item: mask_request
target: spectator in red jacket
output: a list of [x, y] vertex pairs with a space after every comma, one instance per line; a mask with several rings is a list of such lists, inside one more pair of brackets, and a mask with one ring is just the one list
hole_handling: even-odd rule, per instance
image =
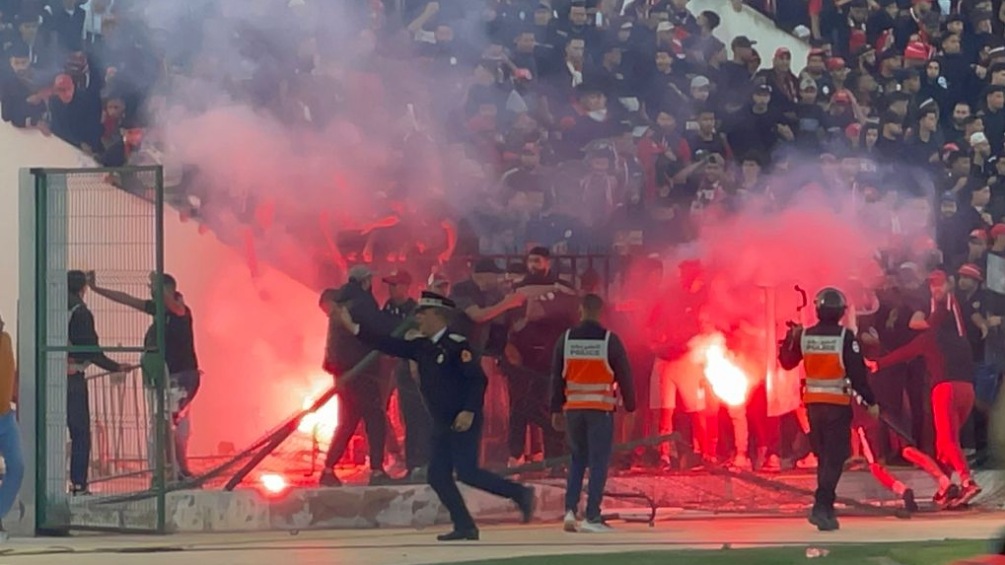
[[882, 369], [920, 357], [924, 359], [931, 383], [931, 403], [936, 433], [936, 446], [938, 459], [953, 469], [959, 476], [962, 484], [960, 489], [942, 489], [935, 496], [936, 503], [958, 506], [970, 503], [982, 490], [973, 479], [966, 459], [960, 445], [961, 426], [966, 422], [974, 405], [975, 395], [973, 382], [975, 367], [965, 329], [966, 324], [959, 305], [951, 291], [950, 282], [944, 271], [934, 271], [929, 277], [929, 287], [931, 294], [931, 310], [927, 316], [917, 311], [912, 319], [912, 326], [922, 330], [921, 334], [908, 344], [877, 359], [873, 364], [876, 369]]

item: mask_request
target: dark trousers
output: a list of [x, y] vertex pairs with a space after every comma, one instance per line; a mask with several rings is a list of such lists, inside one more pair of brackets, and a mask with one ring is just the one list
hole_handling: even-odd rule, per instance
[[78, 373], [67, 376], [67, 403], [66, 407], [67, 425], [71, 442], [70, 467], [70, 481], [76, 487], [88, 487], [88, 474], [91, 451], [91, 434], [90, 423], [89, 394], [86, 380], [83, 373]]
[[[934, 452], [926, 420], [928, 411], [927, 405], [928, 385], [926, 381], [926, 371], [923, 362], [915, 361], [910, 363], [882, 370], [874, 375], [869, 382], [873, 389], [880, 408], [898, 422], [910, 423], [910, 431], [917, 447], [923, 451], [930, 453]], [[881, 423], [880, 426], [883, 431], [883, 441], [879, 444], [877, 456], [899, 453], [908, 444]]]
[[411, 375], [408, 361], [401, 361], [395, 365], [395, 373], [399, 407], [405, 427], [405, 457], [406, 465], [410, 470], [427, 465], [429, 461], [429, 447], [431, 424], [430, 417], [423, 402], [417, 382]]
[[339, 422], [333, 436], [325, 462], [325, 468], [329, 473], [342, 457], [360, 421], [364, 422], [368, 442], [371, 470], [383, 470], [383, 462], [387, 422], [380, 387], [377, 380], [368, 375], [360, 375], [339, 395]]
[[524, 487], [478, 467], [482, 425], [482, 417], [479, 413], [475, 418], [471, 428], [464, 432], [456, 432], [450, 429], [450, 424], [435, 422], [432, 434], [431, 458], [428, 471], [428, 482], [448, 511], [455, 530], [469, 530], [475, 528], [474, 520], [470, 514], [454, 479], [455, 472], [458, 481], [489, 493], [516, 501], [524, 493]]
[[807, 404], [807, 412], [810, 428], [810, 440], [812, 448], [818, 459], [817, 478], [817, 486], [813, 511], [833, 516], [836, 491], [845, 464], [851, 453], [850, 441], [853, 412], [851, 407], [825, 404]]
[[504, 362], [501, 366], [506, 379], [509, 402], [508, 446], [511, 457], [517, 458], [524, 454], [525, 441], [527, 428], [532, 425], [541, 429], [544, 442], [544, 454], [546, 458], [560, 457], [563, 453], [563, 435], [551, 426], [551, 416], [548, 404], [550, 397], [550, 376], [545, 372], [539, 372], [529, 368]]
[[566, 433], [571, 454], [571, 464], [569, 468], [565, 506], [566, 510], [577, 514], [586, 469], [590, 469], [587, 493], [586, 521], [599, 521], [601, 517], [601, 504], [606, 483], [612, 450], [613, 434], [613, 412], [597, 410], [570, 410], [565, 412], [566, 424]]

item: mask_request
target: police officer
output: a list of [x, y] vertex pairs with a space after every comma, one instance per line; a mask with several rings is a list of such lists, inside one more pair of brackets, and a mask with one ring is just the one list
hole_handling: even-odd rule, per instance
[[810, 442], [819, 462], [817, 472], [817, 486], [814, 505], [808, 521], [822, 531], [832, 531], [840, 528], [834, 512], [835, 492], [846, 461], [850, 455], [850, 438], [853, 415], [852, 407], [853, 395], [857, 394], [868, 407], [869, 414], [878, 418], [879, 410], [867, 381], [868, 372], [859, 345], [852, 332], [840, 324], [847, 308], [845, 296], [836, 289], [828, 287], [818, 293], [813, 301], [819, 323], [805, 330], [800, 326], [793, 324], [781, 345], [778, 361], [786, 371], [796, 368], [800, 361], [804, 361], [805, 379], [803, 386], [803, 401], [806, 406], [810, 427]]
[[[121, 372], [128, 369], [99, 351], [69, 353], [67, 361], [67, 424], [71, 443], [70, 468], [71, 492], [75, 495], [88, 495], [88, 472], [90, 460], [91, 442], [89, 395], [85, 374], [86, 368], [92, 363], [109, 372]], [[99, 339], [95, 329], [94, 318], [83, 299], [88, 287], [87, 275], [82, 271], [67, 272], [68, 306], [69, 315], [68, 330], [68, 342], [71, 347], [99, 348]]]
[[481, 437], [483, 405], [487, 378], [465, 337], [447, 332], [448, 318], [455, 308], [453, 301], [435, 293], [423, 291], [415, 315], [421, 337], [409, 340], [387, 336], [356, 323], [346, 309], [340, 309], [340, 320], [347, 330], [386, 354], [416, 361], [420, 378], [420, 389], [433, 421], [428, 482], [448, 510], [454, 527], [452, 532], [438, 536], [438, 541], [478, 540], [479, 532], [454, 481], [454, 472], [461, 482], [493, 494], [513, 500], [517, 505], [526, 524], [533, 517], [534, 489], [509, 481], [478, 467], [478, 454]]
[[[553, 357], [551, 406], [553, 427], [557, 430], [565, 430], [571, 454], [565, 505], [564, 530], [571, 532], [605, 532], [611, 530], [601, 519], [601, 504], [611, 457], [613, 438], [613, 417], [619, 392], [626, 411], [635, 412], [636, 399], [628, 357], [620, 338], [599, 324], [604, 305], [602, 298], [594, 294], [588, 294], [582, 298], [580, 309], [581, 323], [564, 334], [556, 345]], [[588, 467], [590, 474], [585, 520], [577, 528], [576, 520], [585, 472]]]

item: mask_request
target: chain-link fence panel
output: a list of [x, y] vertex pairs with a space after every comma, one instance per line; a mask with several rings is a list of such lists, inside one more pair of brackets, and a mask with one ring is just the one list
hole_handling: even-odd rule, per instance
[[[163, 203], [162, 173], [159, 167], [140, 168], [64, 170], [42, 169], [30, 171], [34, 185], [36, 404], [36, 528], [41, 531], [87, 529], [164, 531], [164, 487], [170, 459], [164, 392]], [[101, 511], [101, 499], [143, 491], [162, 493], [109, 513]], [[92, 291], [99, 285], [117, 293], [106, 297]]]

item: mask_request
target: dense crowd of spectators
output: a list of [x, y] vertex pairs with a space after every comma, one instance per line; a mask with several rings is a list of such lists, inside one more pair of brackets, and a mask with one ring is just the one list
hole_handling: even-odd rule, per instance
[[[390, 146], [391, 163], [373, 183], [373, 217], [353, 221], [322, 211], [322, 226], [338, 223], [337, 233], [317, 235], [316, 208], [297, 209], [296, 199], [276, 204], [280, 221], [249, 204], [245, 220], [260, 230], [279, 223], [315, 243], [325, 261], [407, 261], [422, 268], [460, 256], [522, 254], [535, 245], [558, 255], [587, 252], [644, 257], [698, 237], [703, 221], [755, 207], [764, 214], [780, 210], [809, 186], [889, 237], [882, 266], [893, 280], [887, 294], [880, 293], [881, 313], [910, 307], [896, 291], [919, 286], [927, 270], [938, 266], [978, 281], [977, 287], [960, 284], [961, 305], [980, 304], [981, 322], [973, 328], [974, 354], [996, 381], [1005, 340], [999, 325], [1005, 309], [1005, 105], [1005, 44], [1001, 3], [988, 0], [813, 0], [769, 0], [753, 6], [810, 43], [805, 61], [783, 48], [761, 54], [753, 37], [719, 38], [720, 13], [690, 11], [687, 0], [411, 0], [331, 3], [305, 0], [179, 2], [171, 17], [156, 16], [163, 7], [146, 0], [0, 0], [0, 34], [4, 57], [0, 94], [4, 121], [50, 132], [109, 166], [170, 161], [171, 148], [158, 133], [159, 122], [179, 105], [194, 113], [213, 104], [195, 85], [211, 83], [229, 98], [271, 116], [302, 138], [342, 127], [364, 141], [375, 139]], [[908, 230], [898, 213], [907, 206], [919, 211], [934, 242], [902, 237]], [[197, 195], [203, 208], [214, 204], [195, 169], [180, 173], [179, 190]], [[878, 325], [905, 332], [911, 312]], [[903, 414], [923, 422], [924, 411], [914, 406]], [[896, 390], [886, 400], [901, 410]]]

